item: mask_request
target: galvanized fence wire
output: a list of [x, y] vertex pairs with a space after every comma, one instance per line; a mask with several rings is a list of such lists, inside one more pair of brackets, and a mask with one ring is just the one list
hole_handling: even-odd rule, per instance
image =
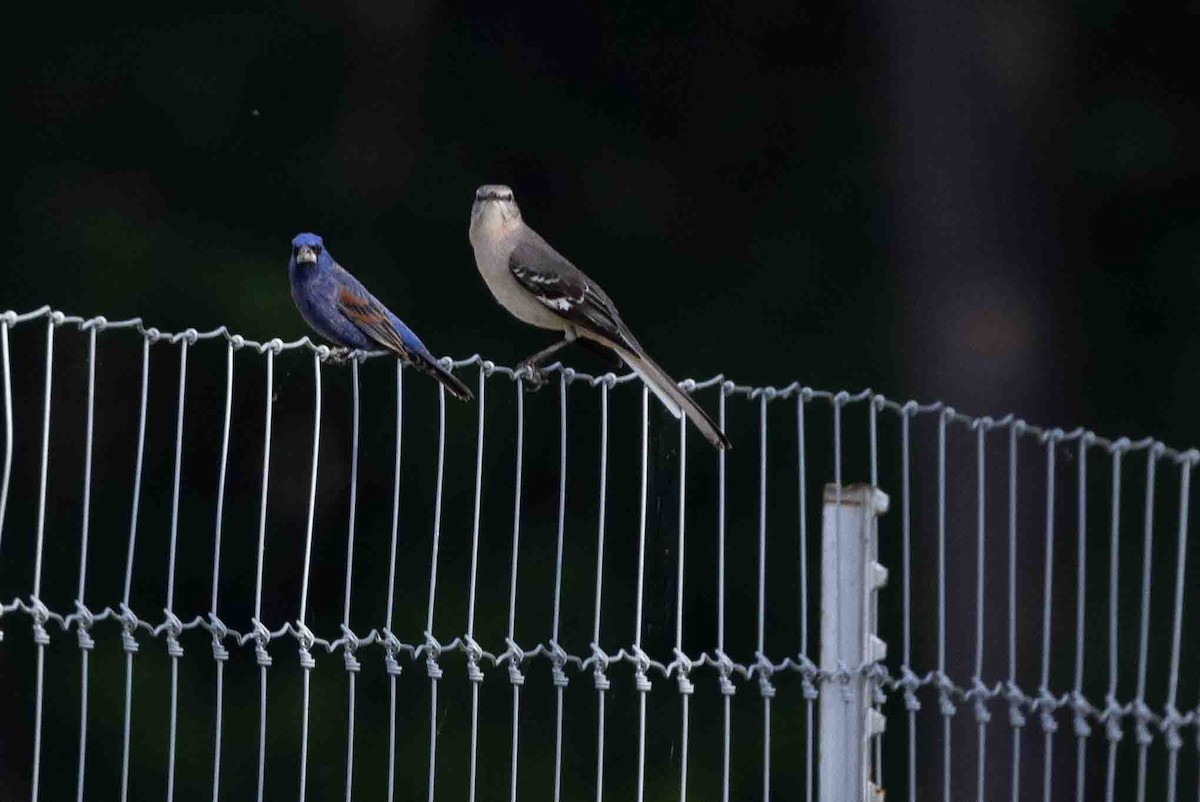
[[[1030, 716], [1036, 716], [1043, 740], [1042, 798], [1053, 798], [1052, 757], [1060, 712], [1069, 711], [1076, 744], [1076, 798], [1083, 800], [1085, 754], [1093, 727], [1101, 727], [1107, 747], [1104, 796], [1114, 797], [1117, 744], [1130, 726], [1136, 739], [1138, 800], [1145, 797], [1150, 745], [1159, 737], [1165, 745], [1168, 798], [1176, 799], [1179, 755], [1186, 729], [1193, 728], [1200, 753], [1200, 706], [1181, 713], [1178, 706], [1191, 474], [1200, 452], [1173, 449], [1155, 440], [1108, 439], [1082, 429], [1040, 428], [1015, 417], [970, 417], [940, 403], [896, 402], [872, 391], [831, 393], [802, 386], [750, 387], [718, 377], [680, 383], [685, 392], [716, 389], [720, 423], [727, 424], [727, 399], [742, 397], [758, 404], [758, 628], [754, 663], [739, 664], [726, 655], [726, 453], [718, 452], [717, 648], [689, 656], [683, 644], [688, 451], [686, 421], [680, 423], [675, 621], [673, 659], [656, 659], [642, 649], [649, 456], [649, 393], [642, 387], [636, 617], [632, 643], [611, 653], [600, 645], [609, 451], [609, 392], [635, 375], [590, 376], [558, 364], [560, 452], [552, 631], [548, 642], [521, 647], [515, 632], [523, 484], [525, 374], [479, 357], [442, 362], [449, 369], [478, 368], [478, 412], [467, 632], [443, 644], [434, 634], [446, 439], [445, 392], [439, 389], [437, 473], [426, 626], [421, 642], [403, 642], [392, 632], [401, 487], [404, 370], [396, 364], [395, 453], [386, 622], [361, 636], [350, 629], [359, 447], [359, 363], [377, 354], [352, 353], [353, 425], [343, 613], [340, 636], [319, 637], [306, 626], [321, 424], [322, 368], [331, 350], [308, 340], [255, 342], [221, 329], [170, 333], [144, 326], [140, 318], [119, 321], [71, 316], [44, 307], [25, 314], [0, 313], [0, 339], [6, 436], [0, 494], [0, 548], [8, 506], [14, 438], [9, 330], [41, 321], [46, 329], [33, 581], [30, 596], [0, 604], [0, 617], [19, 612], [30, 619], [35, 647], [32, 799], [39, 796], [47, 624], [76, 633], [80, 653], [80, 722], [76, 796], [83, 799], [88, 723], [88, 661], [94, 625], [107, 620], [120, 626], [125, 663], [121, 798], [128, 799], [134, 669], [139, 633], [163, 640], [171, 663], [167, 798], [174, 791], [180, 638], [191, 629], [208, 632], [215, 666], [215, 729], [212, 798], [220, 798], [224, 666], [230, 646], [253, 649], [260, 673], [257, 796], [263, 799], [270, 645], [284, 638], [295, 642], [302, 673], [300, 799], [307, 787], [310, 676], [317, 654], [341, 652], [347, 676], [346, 799], [350, 801], [354, 775], [355, 687], [360, 648], [379, 646], [389, 680], [388, 800], [394, 799], [397, 699], [401, 657], [424, 664], [430, 687], [428, 799], [433, 800], [436, 782], [437, 696], [443, 654], [462, 653], [472, 690], [469, 799], [476, 798], [480, 687], [486, 668], [505, 667], [512, 688], [510, 798], [516, 800], [521, 692], [529, 660], [549, 660], [556, 689], [554, 799], [561, 796], [564, 732], [563, 693], [572, 673], [590, 673], [596, 694], [596, 800], [604, 799], [606, 698], [613, 664], [629, 663], [638, 695], [637, 799], [645, 796], [647, 701], [653, 675], [674, 681], [680, 698], [680, 800], [688, 790], [689, 703], [696, 669], [710, 669], [722, 697], [722, 800], [730, 799], [731, 701], [739, 683], [756, 683], [762, 702], [762, 797], [771, 798], [771, 708], [774, 674], [798, 674], [805, 702], [804, 799], [813, 799], [814, 701], [824, 686], [866, 676], [879, 706], [886, 692], [900, 693], [907, 716], [907, 799], [916, 800], [919, 692], [934, 696], [942, 720], [941, 797], [950, 800], [952, 768], [971, 765], [953, 758], [950, 725], [958, 704], [970, 704], [976, 724], [977, 799], [983, 800], [988, 723], [995, 708], [1006, 710], [1012, 748], [1011, 795], [1016, 800], [1020, 781], [1020, 742]], [[866, 405], [871, 482], [878, 479], [878, 413], [894, 414], [899, 420], [902, 644], [898, 667], [874, 662], [821, 671], [809, 657], [806, 410], [817, 401], [832, 407], [835, 484], [841, 494], [843, 409]], [[128, 329], [143, 339], [137, 439], [122, 600], [97, 612], [86, 605], [98, 335]], [[302, 589], [297, 618], [271, 629], [261, 621], [275, 356], [298, 348], [312, 352], [314, 412]], [[173, 609], [189, 349], [209, 339], [226, 343], [225, 391], [213, 541], [213, 574], [209, 612], [184, 621]], [[49, 465], [55, 336], [67, 324], [87, 333], [88, 351], [80, 562], [74, 612], [50, 611], [40, 599]], [[265, 376], [264, 430], [253, 619], [245, 632], [229, 628], [218, 616], [220, 556], [236, 356], [246, 348], [262, 357]], [[569, 430], [568, 390], [583, 383], [600, 394], [600, 459], [595, 590], [590, 654], [569, 654], [559, 643]], [[487, 651], [474, 638], [487, 383], [497, 375], [514, 381], [516, 408], [515, 470], [507, 636], [501, 651]], [[154, 623], [130, 610], [144, 459], [151, 345], [177, 345], [179, 352], [167, 588], [161, 623]], [[768, 404], [794, 399], [799, 517], [799, 654], [772, 660], [765, 639], [768, 520]], [[968, 685], [946, 675], [946, 445], [951, 425], [973, 432], [976, 458], [975, 617], [974, 672]], [[1018, 443], [1032, 438], [1045, 449], [1045, 516], [1039, 685], [1034, 693], [1017, 685], [1016, 614]], [[937, 666], [921, 674], [912, 667], [912, 422], [922, 416], [937, 419]], [[983, 679], [986, 438], [1008, 433], [1007, 679], [989, 684]], [[1072, 689], [1056, 693], [1050, 687], [1056, 455], [1068, 443], [1078, 448], [1075, 643]], [[1084, 697], [1088, 459], [1106, 459], [1111, 473], [1108, 611], [1108, 690], [1101, 706]], [[1146, 700], [1155, 501], [1160, 464], [1177, 469], [1179, 489], [1167, 699], [1154, 709]], [[1136, 685], [1133, 699], [1118, 700], [1118, 579], [1123, 461], [1136, 453], [1146, 459]], [[882, 786], [880, 748], [870, 769]]]

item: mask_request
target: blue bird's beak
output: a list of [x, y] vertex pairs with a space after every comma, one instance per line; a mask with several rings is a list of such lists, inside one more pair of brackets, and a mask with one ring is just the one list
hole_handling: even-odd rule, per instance
[[301, 245], [296, 254], [296, 260], [297, 264], [315, 264], [317, 260], [317, 256], [311, 247], [307, 245]]

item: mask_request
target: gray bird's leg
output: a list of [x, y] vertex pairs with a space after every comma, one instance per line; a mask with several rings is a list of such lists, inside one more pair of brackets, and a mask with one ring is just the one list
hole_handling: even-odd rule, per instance
[[568, 330], [564, 335], [563, 339], [540, 351], [520, 361], [517, 366], [518, 372], [528, 369], [529, 375], [525, 380], [535, 389], [540, 388], [545, 382], [544, 372], [540, 369], [540, 365], [561, 350], [575, 341], [577, 336], [573, 330]]

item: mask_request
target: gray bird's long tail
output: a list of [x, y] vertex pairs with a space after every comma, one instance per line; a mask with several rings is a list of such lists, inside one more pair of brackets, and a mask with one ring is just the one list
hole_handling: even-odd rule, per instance
[[620, 347], [618, 352], [631, 369], [637, 374], [678, 420], [684, 413], [711, 444], [719, 449], [727, 450], [732, 447], [730, 441], [708, 414], [687, 394], [680, 390], [676, 382], [660, 367], [644, 353], [639, 354]]
[[418, 353], [413, 353], [408, 361], [413, 367], [431, 376], [439, 382], [458, 399], [465, 402], [473, 401], [473, 393], [464, 383], [439, 364], [433, 357]]

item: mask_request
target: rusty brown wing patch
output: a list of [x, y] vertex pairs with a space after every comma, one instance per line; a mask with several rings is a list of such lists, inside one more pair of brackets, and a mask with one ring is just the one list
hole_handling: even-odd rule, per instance
[[398, 333], [393, 326], [386, 311], [379, 303], [369, 296], [361, 295], [344, 286], [339, 289], [338, 298], [338, 305], [341, 312], [373, 340], [408, 360], [408, 353]]

